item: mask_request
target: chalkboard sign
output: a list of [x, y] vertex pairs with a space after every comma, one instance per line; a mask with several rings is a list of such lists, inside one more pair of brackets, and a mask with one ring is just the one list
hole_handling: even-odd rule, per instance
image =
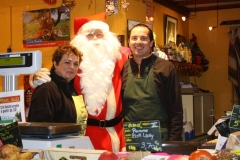
[[14, 122], [14, 123], [9, 124], [0, 128], [0, 140], [1, 140], [3, 145], [6, 144], [12, 144], [19, 147], [23, 147], [21, 138], [19, 129], [18, 124], [18, 122]]
[[232, 132], [237, 131], [239, 131], [240, 129], [240, 115], [239, 117], [240, 109], [240, 105], [234, 105], [233, 107], [232, 114], [230, 118], [229, 127]]
[[124, 122], [124, 131], [126, 146], [126, 150], [129, 151], [150, 151], [157, 152], [162, 151], [161, 137], [160, 128], [160, 122], [158, 121], [137, 121], [135, 122]]

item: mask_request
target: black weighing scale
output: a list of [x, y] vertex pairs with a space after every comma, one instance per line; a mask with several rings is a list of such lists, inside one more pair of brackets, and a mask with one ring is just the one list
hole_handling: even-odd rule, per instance
[[80, 124], [72, 123], [57, 123], [39, 122], [30, 122], [26, 123], [18, 123], [21, 137], [26, 138], [40, 138], [49, 139], [63, 137], [68, 136], [72, 136], [79, 135], [81, 130], [81, 126]]

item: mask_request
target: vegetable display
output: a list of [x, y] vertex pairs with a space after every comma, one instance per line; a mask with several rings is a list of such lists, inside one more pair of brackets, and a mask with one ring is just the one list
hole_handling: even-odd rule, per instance
[[21, 153], [22, 148], [16, 146], [11, 144], [5, 144], [0, 147], [0, 160], [31, 160], [34, 156], [34, 154], [30, 152], [27, 152]]

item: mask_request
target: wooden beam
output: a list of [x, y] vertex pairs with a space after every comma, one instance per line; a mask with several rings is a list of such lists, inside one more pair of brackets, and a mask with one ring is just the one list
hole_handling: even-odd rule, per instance
[[174, 11], [176, 11], [176, 12], [185, 16], [189, 16], [190, 14], [190, 10], [188, 8], [184, 7], [179, 7], [175, 2], [167, 0], [152, 0], [155, 2], [168, 8]]
[[[219, 10], [227, 9], [240, 8], [240, 4], [230, 4], [232, 5], [228, 4], [230, 5], [221, 5], [223, 6], [219, 5], [218, 7], [218, 11]], [[199, 11], [206, 11], [213, 10], [217, 10], [217, 7], [215, 6], [210, 6], [206, 7], [197, 7], [196, 9], [197, 13]], [[194, 12], [194, 8], [192, 8], [191, 7], [190, 12]]]

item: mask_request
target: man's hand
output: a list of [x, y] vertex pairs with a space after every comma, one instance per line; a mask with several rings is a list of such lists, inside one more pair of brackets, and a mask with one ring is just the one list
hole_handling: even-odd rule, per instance
[[44, 84], [42, 83], [50, 82], [51, 80], [50, 75], [49, 77], [50, 73], [49, 70], [46, 68], [41, 68], [39, 72], [35, 74], [30, 74], [29, 81], [29, 83], [32, 88], [36, 88], [38, 86]]

